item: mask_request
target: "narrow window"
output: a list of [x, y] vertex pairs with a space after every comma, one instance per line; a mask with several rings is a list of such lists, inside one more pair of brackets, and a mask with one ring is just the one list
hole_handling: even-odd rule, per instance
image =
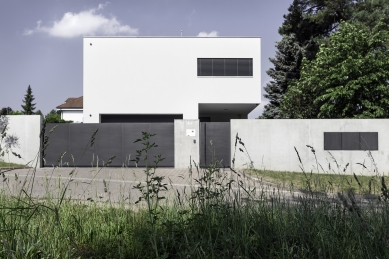
[[212, 59], [201, 59], [201, 76], [212, 76]]
[[250, 68], [249, 59], [238, 59], [238, 76], [250, 76]]
[[233, 77], [240, 76], [253, 76], [253, 58], [197, 58], [197, 76], [229, 76]]
[[237, 59], [225, 59], [225, 76], [237, 76], [238, 74]]
[[224, 73], [224, 60], [226, 59], [213, 59], [213, 76], [222, 76], [226, 75]]

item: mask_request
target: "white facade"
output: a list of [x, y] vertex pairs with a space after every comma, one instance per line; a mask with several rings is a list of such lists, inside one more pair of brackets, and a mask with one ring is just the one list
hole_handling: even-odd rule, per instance
[[[102, 114], [166, 114], [170, 115], [182, 114], [184, 119], [197, 119], [203, 116], [228, 121], [232, 119], [245, 118], [261, 101], [261, 67], [260, 38], [217, 37], [213, 38], [187, 37], [85, 37], [83, 41], [84, 55], [83, 87], [84, 105], [84, 123], [99, 123]], [[202, 77], [197, 75], [197, 58], [252, 58], [253, 76], [217, 77]]]
[[60, 109], [61, 111], [61, 119], [68, 121], [72, 121], [75, 123], [82, 123], [83, 121], [83, 109]]

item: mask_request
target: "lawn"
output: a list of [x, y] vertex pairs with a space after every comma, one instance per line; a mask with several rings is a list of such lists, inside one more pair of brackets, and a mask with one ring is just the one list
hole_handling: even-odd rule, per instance
[[0, 168], [24, 168], [27, 166], [25, 165], [18, 164], [6, 162], [4, 161], [0, 161]]
[[[381, 191], [381, 184], [382, 178], [375, 175], [369, 176], [338, 174], [325, 174], [311, 173], [274, 171], [264, 170], [246, 170], [245, 172], [251, 176], [267, 182], [273, 183], [283, 188], [294, 189], [309, 190], [330, 193], [344, 192], [350, 190], [350, 189], [359, 194], [379, 194]], [[386, 178], [384, 183], [389, 184], [389, 182]]]

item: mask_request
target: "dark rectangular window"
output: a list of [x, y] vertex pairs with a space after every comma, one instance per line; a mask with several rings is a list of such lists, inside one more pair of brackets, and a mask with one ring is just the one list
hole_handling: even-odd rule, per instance
[[198, 58], [197, 65], [198, 66], [197, 71], [197, 76], [253, 76], [253, 65], [252, 67], [253, 59], [251, 58], [216, 58], [208, 59]]
[[250, 76], [250, 67], [249, 60], [251, 59], [238, 59], [238, 76]]
[[237, 59], [225, 59], [225, 76], [237, 76], [238, 74], [237, 65], [238, 67]]
[[201, 59], [200, 62], [200, 76], [212, 76], [212, 59]]
[[175, 119], [183, 119], [183, 115], [181, 114], [101, 114], [101, 123], [161, 123], [174, 122]]
[[222, 76], [226, 75], [224, 73], [224, 59], [213, 59], [213, 74], [211, 75], [216, 76]]
[[378, 150], [378, 132], [324, 132], [324, 150]]

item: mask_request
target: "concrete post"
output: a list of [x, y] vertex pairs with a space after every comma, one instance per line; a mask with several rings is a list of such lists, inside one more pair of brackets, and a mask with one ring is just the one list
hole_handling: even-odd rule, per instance
[[190, 161], [192, 161], [192, 166], [194, 160], [197, 164], [200, 160], [199, 153], [199, 125], [200, 123], [198, 119], [192, 120], [186, 119], [188, 120], [174, 120], [174, 134], [175, 160], [175, 168], [180, 169], [184, 169], [190, 167]]

